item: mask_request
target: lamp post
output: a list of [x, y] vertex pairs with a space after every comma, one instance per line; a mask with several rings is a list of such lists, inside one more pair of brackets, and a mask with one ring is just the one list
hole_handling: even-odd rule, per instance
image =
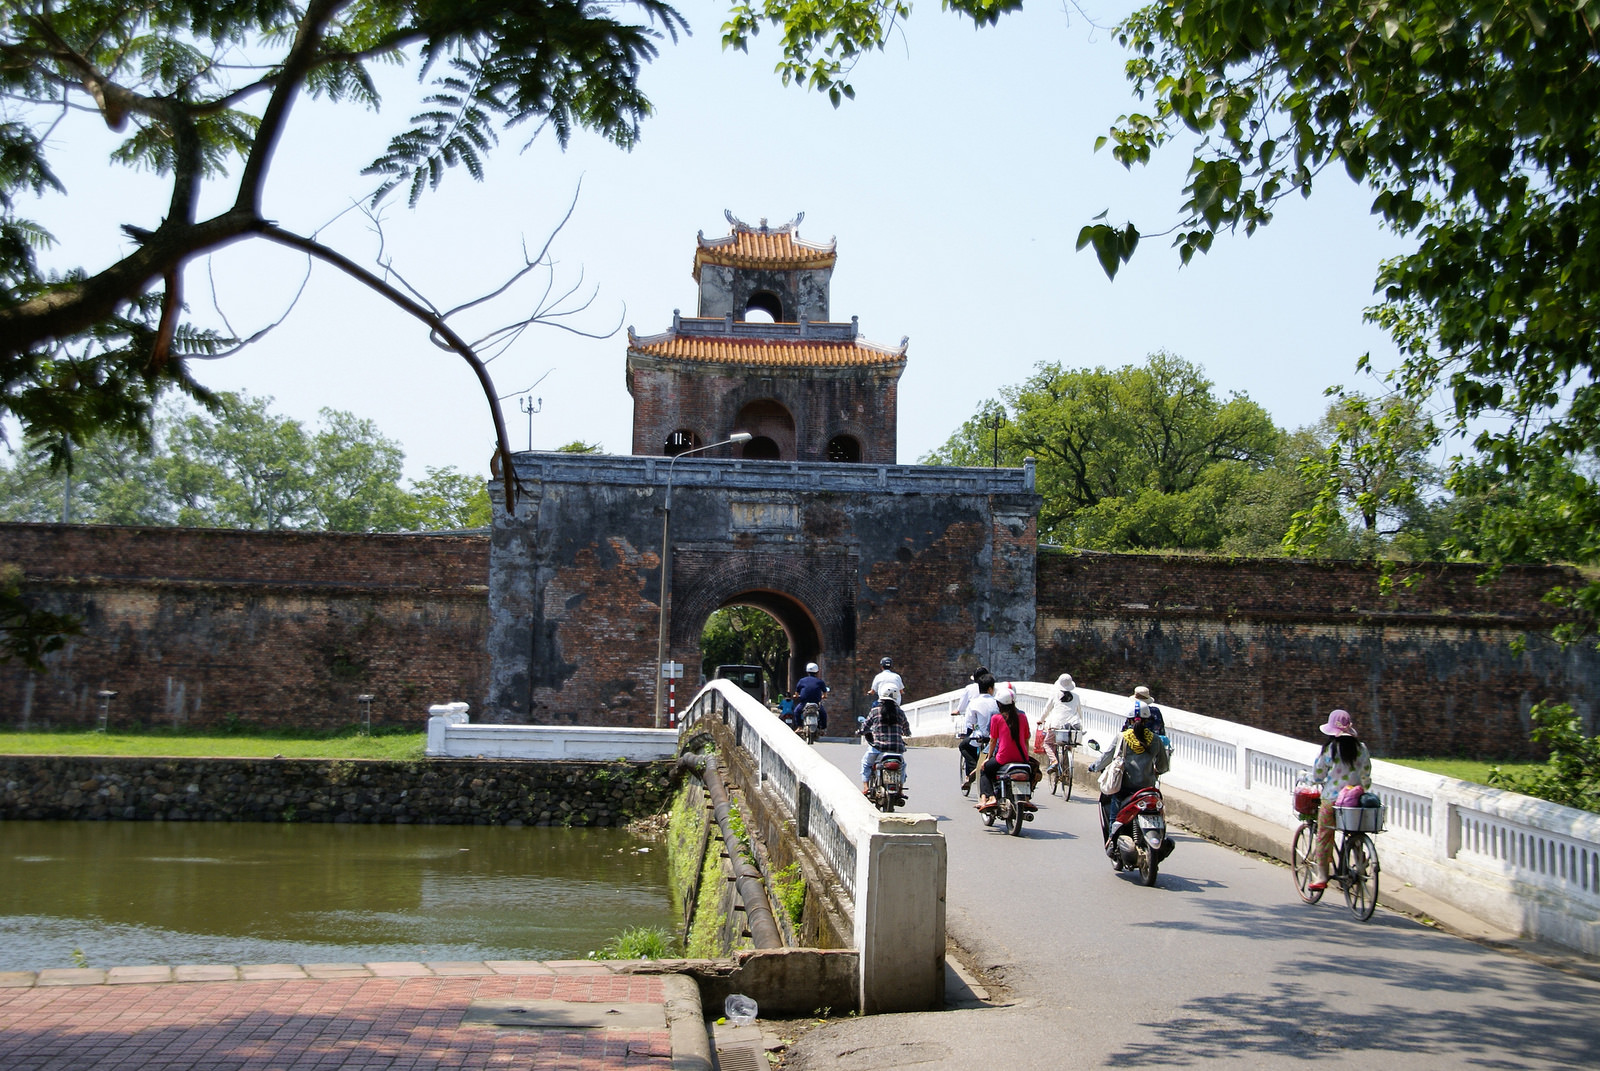
[[670, 544], [669, 539], [672, 492], [673, 467], [679, 458], [730, 444], [748, 442], [754, 437], [749, 432], [734, 432], [729, 438], [712, 444], [683, 451], [669, 460], [663, 510], [662, 543], [660, 558], [659, 608], [657, 661], [658, 673], [655, 690], [654, 724], [657, 729], [664, 727], [662, 694], [666, 665], [666, 643], [669, 593], [670, 589]]

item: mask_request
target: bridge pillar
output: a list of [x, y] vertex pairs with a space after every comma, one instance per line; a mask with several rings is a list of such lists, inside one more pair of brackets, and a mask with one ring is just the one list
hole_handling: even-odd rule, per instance
[[864, 1014], [929, 1010], [940, 1007], [943, 1001], [945, 946], [947, 857], [945, 839], [938, 833], [935, 818], [924, 814], [874, 814], [876, 828], [866, 832], [858, 845], [856, 885], [858, 899], [854, 916], [854, 944], [859, 954], [860, 1013]]

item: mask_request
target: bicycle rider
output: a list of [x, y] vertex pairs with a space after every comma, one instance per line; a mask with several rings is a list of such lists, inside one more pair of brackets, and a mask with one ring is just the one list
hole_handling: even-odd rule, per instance
[[1334, 709], [1319, 730], [1330, 738], [1313, 765], [1312, 780], [1320, 785], [1321, 792], [1316, 839], [1312, 850], [1313, 871], [1308, 890], [1319, 891], [1326, 888], [1333, 851], [1335, 830], [1335, 800], [1343, 789], [1358, 785], [1363, 792], [1371, 791], [1372, 768], [1369, 750], [1358, 738], [1351, 715], [1343, 709]]

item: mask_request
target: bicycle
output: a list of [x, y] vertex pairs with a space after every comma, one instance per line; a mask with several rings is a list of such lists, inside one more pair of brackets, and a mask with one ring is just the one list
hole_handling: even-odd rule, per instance
[[[1383, 831], [1384, 816], [1382, 807], [1335, 807], [1335, 818], [1339, 838], [1334, 857], [1334, 865], [1327, 881], [1340, 884], [1349, 908], [1358, 920], [1367, 921], [1374, 912], [1379, 893], [1381, 866], [1375, 844], [1370, 834]], [[1292, 870], [1298, 894], [1307, 904], [1316, 904], [1326, 890], [1311, 888], [1314, 867], [1312, 860], [1319, 823], [1318, 811], [1314, 809], [1309, 812], [1299, 811], [1301, 824], [1294, 837], [1291, 853]]]
[[1075, 758], [1075, 749], [1081, 737], [1081, 729], [1054, 729], [1051, 745], [1052, 764], [1051, 771], [1052, 781], [1051, 792], [1053, 796], [1058, 788], [1062, 790], [1064, 799], [1070, 801], [1072, 795]]

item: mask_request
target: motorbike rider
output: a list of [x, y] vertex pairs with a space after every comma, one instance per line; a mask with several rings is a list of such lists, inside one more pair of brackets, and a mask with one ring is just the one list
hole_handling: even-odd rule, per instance
[[1076, 730], [1081, 732], [1084, 726], [1081, 701], [1077, 695], [1075, 681], [1069, 673], [1062, 673], [1056, 681], [1056, 694], [1051, 696], [1041, 716], [1040, 727], [1045, 733], [1045, 752], [1051, 756], [1048, 771], [1052, 771], [1056, 768], [1052, 733], [1056, 730]]
[[968, 709], [972, 700], [978, 696], [980, 691], [977, 683], [980, 677], [989, 674], [988, 668], [980, 665], [969, 677], [969, 682], [962, 691], [955, 715], [959, 724], [963, 729], [962, 736], [966, 735], [965, 729]]
[[827, 715], [823, 700], [830, 691], [829, 686], [819, 676], [819, 667], [814, 661], [806, 665], [806, 675], [796, 682], [794, 694], [797, 723], [802, 718], [805, 705], [815, 703], [818, 709], [818, 731], [819, 737], [827, 724]]
[[1124, 804], [1138, 791], [1155, 786], [1159, 776], [1169, 768], [1169, 755], [1160, 737], [1152, 728], [1149, 707], [1142, 701], [1135, 701], [1133, 711], [1128, 720], [1131, 726], [1119, 734], [1113, 746], [1104, 752], [1089, 768], [1096, 773], [1108, 767], [1120, 756], [1123, 764], [1122, 784], [1116, 794], [1100, 794], [1101, 829], [1108, 857], [1114, 850], [1109, 838], [1111, 826]]
[[903, 696], [905, 689], [904, 681], [898, 673], [893, 671], [893, 660], [889, 657], [885, 657], [880, 660], [880, 672], [874, 677], [868, 693], [876, 699], [881, 697], [883, 685], [892, 684], [897, 690], [899, 694]]
[[[1139, 685], [1134, 690], [1129, 699], [1144, 703], [1147, 707], [1150, 726], [1157, 734], [1165, 739], [1167, 735], [1163, 714], [1159, 706], [1155, 704], [1150, 690], [1147, 686]], [[1129, 728], [1129, 723], [1125, 720], [1124, 729]]]
[[961, 728], [961, 738], [958, 749], [964, 758], [964, 768], [970, 771], [962, 782], [962, 789], [967, 789], [978, 772], [980, 754], [989, 741], [989, 726], [993, 717], [999, 713], [999, 707], [994, 698], [995, 680], [987, 670], [980, 668], [974, 679], [973, 686], [976, 690], [974, 697], [967, 705], [966, 715]]
[[[996, 779], [1001, 766], [1028, 761], [1027, 741], [1029, 729], [1027, 718], [1015, 705], [1016, 693], [1011, 683], [1002, 683], [994, 688], [993, 697], [999, 709], [991, 718], [989, 729], [990, 740], [979, 769], [980, 800], [976, 807], [980, 812], [992, 809], [998, 803]], [[1026, 809], [1036, 809], [1030, 800], [1021, 804]]]
[[909, 723], [901, 706], [902, 693], [893, 683], [886, 683], [877, 690], [877, 700], [863, 725], [862, 734], [867, 746], [861, 761], [863, 794], [869, 794], [873, 766], [885, 754], [897, 754], [901, 756], [902, 788], [906, 785], [908, 764], [905, 759], [905, 738], [911, 733]]

